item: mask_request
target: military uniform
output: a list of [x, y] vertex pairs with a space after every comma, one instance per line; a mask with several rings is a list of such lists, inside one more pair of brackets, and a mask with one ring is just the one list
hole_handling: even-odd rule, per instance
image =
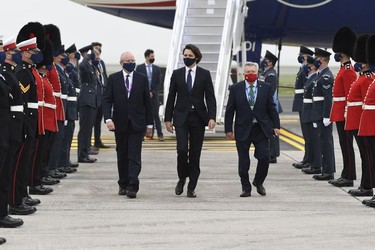
[[[335, 171], [335, 166], [334, 149], [332, 131], [332, 123], [326, 126], [323, 122], [323, 118], [329, 119], [332, 103], [332, 87], [334, 79], [332, 73], [328, 67], [323, 69], [319, 69], [318, 73], [318, 77], [313, 81], [313, 86], [312, 97], [313, 101], [312, 112], [312, 119], [317, 125], [319, 133], [319, 137], [320, 145], [322, 153], [322, 173], [325, 174], [332, 175]], [[318, 56], [317, 52], [314, 53]]]

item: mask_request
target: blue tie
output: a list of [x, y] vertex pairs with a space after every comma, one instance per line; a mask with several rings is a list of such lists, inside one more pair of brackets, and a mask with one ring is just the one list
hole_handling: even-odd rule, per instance
[[248, 99], [250, 106], [253, 107], [255, 102], [255, 97], [253, 88], [255, 87], [251, 84], [249, 86]]
[[147, 66], [147, 72], [149, 84], [149, 88], [151, 91], [152, 76], [152, 70], [151, 72], [152, 67], [151, 69], [152, 65], [150, 64], [148, 65]]
[[187, 83], [188, 91], [191, 92], [192, 86], [192, 80], [191, 71], [192, 71], [190, 68], [188, 74], [187, 79]]

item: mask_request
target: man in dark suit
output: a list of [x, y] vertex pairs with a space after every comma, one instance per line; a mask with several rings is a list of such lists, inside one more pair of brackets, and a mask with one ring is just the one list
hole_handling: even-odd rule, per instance
[[[154, 51], [150, 49], [147, 49], [144, 54], [145, 58], [145, 63], [138, 65], [136, 71], [137, 71], [147, 76], [149, 85], [150, 95], [153, 114], [154, 123], [156, 128], [159, 141], [164, 141], [159, 114], [159, 97], [158, 93], [160, 89], [161, 85], [161, 77], [160, 68], [153, 64], [155, 60]], [[151, 137], [153, 139], [153, 134], [154, 130], [153, 131]]]
[[153, 124], [147, 77], [140, 73], [134, 71], [135, 67], [135, 59], [132, 53], [128, 52], [124, 52], [121, 56], [120, 61], [123, 70], [110, 75], [107, 87], [103, 95], [103, 100], [102, 104], [104, 119], [109, 130], [115, 132], [118, 171], [119, 175], [119, 195], [126, 195], [130, 198], [135, 198], [139, 188], [139, 176], [141, 169], [141, 158], [142, 142], [145, 131], [147, 138], [151, 136]]
[[[242, 188], [242, 192], [240, 197], [247, 197], [251, 196], [251, 187], [248, 173], [250, 165], [249, 149], [252, 142], [255, 148], [255, 157], [258, 161], [256, 172], [253, 183], [260, 195], [267, 195], [263, 183], [267, 175], [269, 166], [269, 138], [280, 134], [280, 123], [279, 118], [272, 95], [273, 95], [271, 85], [257, 79], [258, 77], [258, 64], [254, 63], [246, 63], [244, 69], [245, 81], [238, 82], [230, 87], [230, 92], [225, 115], [225, 132], [228, 139], [235, 139], [239, 158], [238, 165]], [[236, 116], [235, 123], [235, 136], [233, 133], [233, 122], [234, 116]]]
[[205, 130], [205, 125], [212, 129], [216, 126], [216, 102], [213, 85], [209, 71], [197, 66], [202, 59], [202, 55], [199, 49], [195, 45], [189, 44], [184, 47], [183, 54], [185, 67], [180, 68], [174, 71], [171, 78], [168, 97], [166, 105], [165, 116], [166, 127], [167, 131], [173, 133], [173, 125], [176, 129], [177, 149], [177, 168], [179, 180], [175, 189], [176, 196], [183, 194], [183, 189], [187, 176], [189, 179], [187, 197], [196, 198], [195, 190], [200, 172], [200, 158]]

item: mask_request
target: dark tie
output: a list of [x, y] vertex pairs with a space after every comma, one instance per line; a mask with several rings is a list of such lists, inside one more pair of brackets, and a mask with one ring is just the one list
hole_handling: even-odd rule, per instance
[[188, 91], [191, 92], [192, 86], [192, 80], [191, 71], [192, 71], [190, 68], [188, 74], [187, 79], [187, 83]]
[[254, 85], [253, 87], [252, 83], [249, 87], [248, 98], [249, 103], [251, 107], [253, 107], [255, 102], [254, 90], [253, 89]]
[[125, 84], [128, 91], [129, 92], [130, 92], [129, 85], [129, 75], [126, 75]]

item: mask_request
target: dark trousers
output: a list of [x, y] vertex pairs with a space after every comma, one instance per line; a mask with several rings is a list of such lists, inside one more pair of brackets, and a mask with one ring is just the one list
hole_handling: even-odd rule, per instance
[[177, 148], [177, 170], [179, 179], [184, 179], [189, 177], [188, 189], [193, 191], [196, 187], [200, 173], [200, 159], [204, 136], [205, 130], [205, 124], [196, 111], [191, 111], [193, 112], [189, 112], [188, 118], [183, 126], [175, 128], [176, 132]]
[[249, 151], [252, 142], [255, 148], [254, 157], [258, 160], [257, 167], [255, 175], [254, 180], [257, 184], [263, 184], [264, 181], [268, 173], [269, 165], [269, 140], [262, 130], [259, 124], [255, 123], [252, 128], [251, 132], [248, 139], [244, 141], [236, 141], [236, 144], [238, 156], [238, 170], [240, 178], [243, 191], [251, 191], [251, 185], [249, 179], [250, 160]]
[[128, 124], [128, 129], [124, 132], [115, 132], [116, 147], [117, 157], [117, 162], [119, 178], [118, 183], [121, 188], [125, 188], [130, 191], [138, 192], [139, 188], [139, 175], [141, 171], [141, 157], [142, 143], [144, 131], [134, 131], [130, 120]]
[[301, 114], [302, 112], [300, 110], [299, 114], [301, 129], [303, 138], [305, 139], [305, 146], [304, 144], [305, 153], [302, 161], [305, 163], [307, 162], [311, 163], [312, 159], [311, 150], [310, 152], [311, 144], [310, 146], [307, 142], [306, 144], [306, 139], [309, 135], [308, 136], [307, 130], [309, 129], [308, 126], [312, 126], [312, 123], [302, 123], [301, 120]]
[[75, 121], [73, 120], [69, 120], [68, 119], [66, 127], [65, 125], [63, 129], [64, 130], [61, 145], [60, 159], [59, 162], [58, 167], [66, 167], [70, 165], [70, 155], [71, 145], [73, 137], [75, 126]]
[[350, 131], [355, 138], [360, 152], [361, 162], [361, 167], [362, 171], [361, 178], [361, 182], [360, 186], [364, 188], [365, 189], [371, 189], [373, 186], [373, 182], [375, 181], [372, 167], [374, 159], [375, 156], [371, 153], [370, 142], [366, 139], [369, 137], [358, 136], [358, 130], [353, 130], [351, 131]]
[[10, 166], [11, 170], [10, 188], [9, 197], [9, 204], [13, 206], [16, 206], [21, 205], [23, 196], [21, 196], [19, 189], [20, 184], [22, 184], [22, 180], [28, 176], [27, 170], [21, 169], [20, 169], [18, 164], [17, 163], [22, 143], [20, 142], [14, 141], [10, 141], [5, 162], [5, 164]]
[[[158, 98], [155, 96], [154, 96], [151, 98], [152, 112], [154, 123], [157, 133], [158, 137], [161, 136], [163, 136], [161, 125], [161, 123], [159, 115], [159, 98]], [[152, 135], [154, 134], [154, 130], [153, 128], [153, 132]]]
[[57, 121], [58, 129], [58, 131], [54, 133], [54, 140], [52, 145], [51, 146], [52, 148], [50, 152], [48, 163], [48, 170], [55, 170], [58, 166], [59, 161], [60, 163], [60, 157], [62, 146], [62, 142], [64, 135], [64, 121]]
[[97, 109], [94, 127], [94, 145], [98, 145], [102, 143], [101, 138], [101, 126], [103, 121], [103, 117], [102, 106], [99, 106]]
[[52, 145], [54, 144], [55, 136], [55, 134], [57, 133], [46, 130], [44, 135], [40, 135], [38, 138], [36, 145], [36, 149], [33, 167], [34, 168], [33, 175], [31, 176], [33, 180], [31, 186], [36, 186], [41, 185], [41, 179], [42, 177], [46, 177], [50, 174], [49, 173], [48, 163], [50, 159], [50, 155], [52, 152]]
[[14, 194], [16, 196], [16, 200], [19, 200], [19, 196], [22, 200], [22, 198], [28, 196], [27, 189], [27, 187], [29, 184], [30, 175], [33, 164], [36, 146], [36, 140], [35, 138], [31, 136], [27, 136], [25, 140], [25, 142], [22, 146], [20, 152], [18, 165], [19, 171], [26, 174], [24, 174], [17, 176], [17, 183], [15, 187]]
[[335, 172], [334, 148], [332, 132], [332, 124], [325, 126], [324, 125], [322, 121], [318, 121], [317, 123], [319, 132], [319, 138], [322, 155], [322, 172], [325, 173], [331, 174]]
[[10, 166], [5, 164], [6, 155], [7, 151], [7, 147], [4, 147], [0, 146], [0, 218], [4, 217], [8, 215], [8, 206], [9, 190], [10, 178], [11, 168]]
[[356, 180], [356, 176], [355, 157], [353, 145], [353, 135], [354, 134], [349, 131], [344, 130], [345, 122], [346, 121], [342, 121], [340, 122], [336, 122], [336, 126], [338, 134], [341, 151], [343, 159], [343, 169], [340, 177], [350, 180]]
[[367, 155], [370, 156], [371, 156], [368, 170], [369, 182], [371, 188], [374, 188], [375, 186], [375, 136], [365, 136], [367, 137], [363, 137], [365, 143]]
[[78, 160], [82, 159], [87, 158], [89, 157], [88, 152], [88, 150], [91, 145], [91, 135], [93, 126], [94, 126], [96, 114], [96, 109], [92, 107], [88, 106], [80, 106], [79, 109], [79, 123], [80, 127], [78, 135]]
[[310, 123], [304, 123], [306, 137], [304, 137], [305, 141], [305, 146], [306, 144], [309, 149], [311, 159], [309, 162], [311, 163], [311, 167], [317, 169], [321, 169], [322, 165], [322, 155], [319, 136], [319, 130], [316, 128], [314, 128], [312, 122], [308, 122]]

